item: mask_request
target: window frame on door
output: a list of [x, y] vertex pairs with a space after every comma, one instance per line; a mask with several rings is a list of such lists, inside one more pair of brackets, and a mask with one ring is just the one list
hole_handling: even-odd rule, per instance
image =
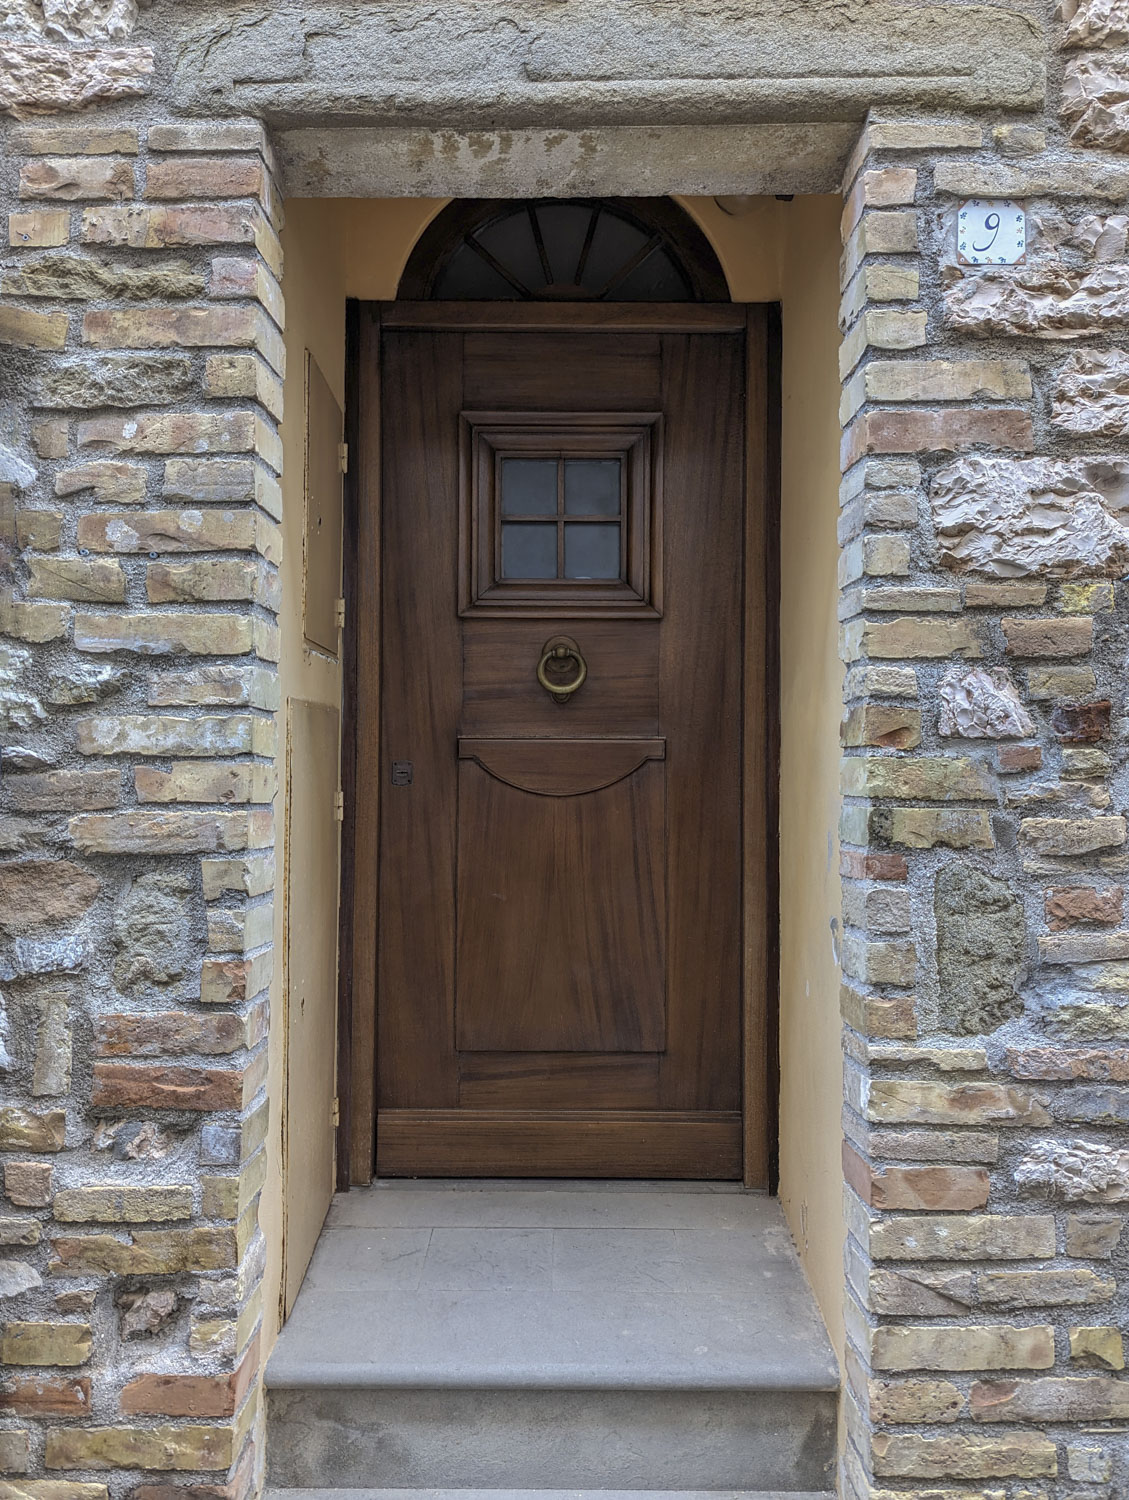
[[[460, 555], [459, 614], [501, 618], [529, 616], [660, 618], [662, 613], [662, 416], [655, 412], [462, 412], [460, 423]], [[580, 579], [576, 578], [508, 579], [503, 574], [501, 550], [502, 509], [501, 472], [507, 458], [619, 459], [622, 465], [620, 577], [616, 579]], [[563, 510], [544, 520], [561, 528], [569, 524]]]

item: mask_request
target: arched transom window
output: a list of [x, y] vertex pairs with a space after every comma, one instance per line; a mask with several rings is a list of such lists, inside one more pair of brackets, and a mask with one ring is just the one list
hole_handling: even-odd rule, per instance
[[426, 230], [411, 255], [399, 287], [399, 298], [414, 300], [483, 300], [657, 302], [729, 301], [725, 276], [708, 241], [685, 211], [669, 199], [542, 199], [456, 201], [443, 210]]

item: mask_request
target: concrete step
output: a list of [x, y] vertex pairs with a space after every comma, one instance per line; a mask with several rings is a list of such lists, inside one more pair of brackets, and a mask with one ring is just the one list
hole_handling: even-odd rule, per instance
[[646, 1493], [797, 1497], [828, 1492], [832, 1483], [838, 1379], [834, 1358], [775, 1202], [753, 1194], [555, 1186], [536, 1192], [491, 1187], [395, 1188], [383, 1185], [335, 1204], [299, 1298], [268, 1365], [268, 1480], [292, 1498], [305, 1489], [470, 1496]]

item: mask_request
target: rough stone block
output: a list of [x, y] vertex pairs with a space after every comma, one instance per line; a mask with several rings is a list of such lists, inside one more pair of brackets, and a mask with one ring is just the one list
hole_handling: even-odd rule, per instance
[[23, 1161], [7, 1161], [4, 1166], [4, 1191], [9, 1200], [18, 1207], [45, 1207], [51, 1202], [53, 1167], [47, 1163]]
[[129, 160], [80, 156], [46, 158], [25, 164], [19, 172], [19, 195], [21, 199], [108, 200], [129, 200], [135, 195], [134, 166]]
[[1018, 987], [1025, 961], [1026, 927], [1022, 900], [1002, 881], [962, 862], [947, 865], [936, 877], [934, 900], [936, 922], [940, 1028], [960, 1035], [990, 1032], [1023, 1009]]
[[1053, 818], [1023, 819], [1020, 824], [1020, 836], [1039, 854], [1062, 857], [1075, 857], [1122, 846], [1126, 843], [1126, 820], [1119, 816], [1099, 816], [1090, 818]]
[[41, 408], [78, 409], [176, 404], [189, 396], [194, 385], [191, 361], [183, 357], [131, 357], [107, 356], [95, 362], [74, 360], [56, 362], [37, 382], [32, 397], [33, 404]]
[[63, 1149], [66, 1118], [64, 1110], [58, 1109], [39, 1111], [13, 1106], [0, 1106], [0, 1151], [56, 1152]]
[[1047, 925], [1055, 931], [1086, 924], [1114, 926], [1121, 921], [1124, 909], [1124, 891], [1120, 885], [1101, 891], [1091, 886], [1071, 886], [1067, 887], [1052, 887], [1046, 891], [1044, 907]]
[[104, 300], [144, 301], [182, 298], [201, 294], [204, 289], [204, 278], [183, 261], [168, 261], [158, 267], [129, 267], [86, 254], [62, 252], [19, 262], [15, 269], [3, 274], [3, 290], [11, 295], [67, 300], [97, 301]]

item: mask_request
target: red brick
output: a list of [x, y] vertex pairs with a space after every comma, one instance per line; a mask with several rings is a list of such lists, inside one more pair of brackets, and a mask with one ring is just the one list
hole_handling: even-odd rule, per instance
[[222, 1376], [143, 1374], [128, 1383], [121, 1392], [121, 1409], [124, 1413], [175, 1417], [220, 1418], [233, 1415], [242, 1403], [255, 1377], [258, 1367], [259, 1337], [257, 1333], [236, 1371]]
[[91, 1408], [91, 1381], [87, 1378], [69, 1379], [41, 1375], [8, 1380], [0, 1385], [0, 1411], [9, 1411], [24, 1417], [61, 1416], [66, 1417], [87, 1416]]
[[1075, 706], [1059, 705], [1052, 714], [1052, 727], [1061, 740], [1073, 743], [1091, 743], [1110, 738], [1111, 700], [1099, 700]]
[[243, 1102], [243, 1071], [227, 1070], [97, 1063], [93, 1066], [93, 1086], [91, 1102], [94, 1107], [163, 1108], [203, 1111], [239, 1109]]
[[1000, 772], [1021, 772], [1037, 770], [1042, 766], [1043, 760], [1042, 748], [1038, 745], [1015, 744], [1000, 746], [997, 753], [997, 762]]
[[843, 437], [843, 468], [848, 468], [868, 454], [934, 452], [954, 452], [981, 445], [1019, 451], [1032, 451], [1034, 444], [1031, 416], [1025, 411], [977, 409], [927, 410], [914, 408], [905, 410], [872, 410], [855, 420]]
[[1124, 905], [1124, 890], [1119, 886], [1103, 892], [1090, 887], [1058, 887], [1047, 890], [1045, 898], [1045, 914], [1047, 923], [1051, 930], [1060, 930], [1077, 924], [1091, 923], [1116, 926], [1122, 920]]
[[864, 853], [860, 851], [842, 850], [840, 857], [840, 874], [850, 878], [905, 882], [908, 878], [908, 865], [904, 856], [896, 854]]

